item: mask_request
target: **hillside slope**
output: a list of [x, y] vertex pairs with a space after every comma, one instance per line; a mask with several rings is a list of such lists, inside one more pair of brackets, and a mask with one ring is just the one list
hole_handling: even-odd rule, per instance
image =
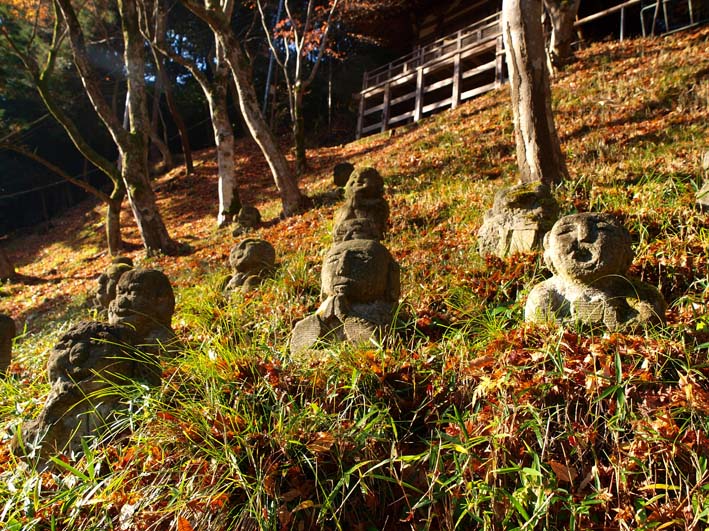
[[[709, 234], [706, 215], [694, 209], [694, 192], [701, 183], [700, 156], [709, 144], [709, 28], [658, 39], [595, 44], [579, 52], [577, 61], [553, 84], [555, 116], [572, 178], [558, 193], [563, 213], [606, 210], [621, 218], [632, 233], [636, 255], [632, 272], [660, 289], [670, 304], [667, 327], [647, 335], [595, 335], [524, 325], [521, 312], [527, 292], [546, 273], [539, 255], [525, 255], [506, 261], [478, 257], [475, 234], [496, 190], [515, 181], [514, 144], [506, 88], [416, 124], [338, 147], [309, 150], [312, 168], [301, 184], [316, 206], [302, 215], [276, 220], [278, 205], [265, 163], [246, 140], [236, 150], [244, 201], [260, 207], [268, 223], [255, 233], [275, 245], [280, 269], [260, 290], [225, 305], [218, 294], [234, 239], [228, 230], [216, 230], [216, 167], [213, 151], [201, 152], [196, 173], [187, 177], [180, 168], [157, 180], [159, 203], [171, 234], [196, 250], [188, 256], [143, 258], [136, 229], [124, 213], [125, 239], [136, 262], [165, 271], [175, 286], [178, 303], [173, 325], [186, 346], [180, 358], [166, 362], [160, 391], [127, 390], [135, 402], [131, 434], [50, 475], [19, 464], [9, 453], [9, 441], [21, 420], [37, 416], [49, 388], [44, 372], [48, 351], [73, 321], [95, 317], [84, 301], [110, 259], [104, 251], [100, 208], [82, 203], [42, 234], [20, 234], [4, 245], [24, 279], [0, 286], [0, 311], [12, 315], [26, 330], [17, 341], [10, 375], [0, 386], [0, 522], [10, 529], [309, 529], [651, 529], [703, 529], [709, 526], [709, 379], [708, 350]], [[402, 266], [402, 299], [397, 339], [366, 349], [335, 347], [319, 356], [293, 359], [286, 352], [292, 324], [318, 307], [320, 264], [331, 239], [332, 216], [339, 202], [331, 199], [331, 169], [341, 160], [376, 167], [384, 177], [392, 218], [385, 244]]]

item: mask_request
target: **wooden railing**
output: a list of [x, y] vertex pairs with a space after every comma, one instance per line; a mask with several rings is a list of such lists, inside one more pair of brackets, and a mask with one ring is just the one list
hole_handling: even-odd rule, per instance
[[365, 74], [361, 93], [357, 131], [358, 137], [375, 132], [387, 130], [391, 126], [418, 120], [426, 114], [444, 107], [455, 108], [460, 102], [498, 87], [504, 80], [504, 60], [500, 24], [500, 13], [496, 13], [461, 30], [417, 49], [405, 56]]

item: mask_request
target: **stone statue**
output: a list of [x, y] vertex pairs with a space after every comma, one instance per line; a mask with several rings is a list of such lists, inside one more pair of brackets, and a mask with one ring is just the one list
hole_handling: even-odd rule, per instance
[[234, 236], [239, 236], [255, 229], [259, 227], [262, 220], [260, 212], [255, 206], [244, 205], [239, 211], [236, 219], [237, 223], [233, 233]]
[[321, 280], [323, 302], [315, 313], [297, 323], [292, 333], [290, 344], [291, 353], [297, 353], [314, 346], [319, 340], [344, 341], [355, 343], [367, 342], [370, 338], [379, 336], [392, 321], [394, 310], [400, 295], [400, 269], [389, 252], [382, 244], [374, 240], [355, 239], [335, 243], [324, 258]]
[[103, 309], [107, 309], [111, 301], [115, 298], [116, 290], [116, 286], [122, 274], [133, 268], [133, 263], [131, 259], [127, 257], [116, 257], [105, 271], [99, 277], [97, 282], [98, 284], [94, 298], [97, 307]]
[[272, 272], [275, 266], [276, 253], [274, 247], [267, 241], [260, 239], [250, 238], [244, 240], [232, 248], [230, 254], [230, 263], [233, 273], [227, 280], [224, 292], [226, 296], [237, 290], [245, 292], [255, 289], [260, 284], [262, 280]]
[[525, 309], [525, 320], [538, 322], [578, 323], [588, 325], [601, 325], [612, 331], [663, 323], [667, 304], [657, 289], [645, 283], [625, 277], [633, 259], [630, 235], [625, 228], [617, 224], [610, 215], [598, 213], [583, 213], [564, 217], [557, 221], [544, 238], [544, 260], [553, 273], [551, 278], [535, 286], [529, 295]]
[[124, 325], [133, 329], [139, 339], [140, 344], [144, 346], [157, 345], [167, 345], [173, 342], [175, 337], [171, 327], [171, 319], [174, 312], [175, 302], [174, 294], [168, 278], [160, 271], [148, 269], [132, 269], [121, 276], [116, 287], [116, 297], [110, 304], [108, 310], [108, 322], [113, 325]]
[[75, 325], [60, 339], [50, 354], [48, 364], [48, 375], [51, 389], [42, 410], [36, 419], [24, 423], [21, 429], [21, 439], [16, 437], [12, 444], [15, 454], [31, 456], [33, 448], [43, 464], [52, 455], [82, 452], [82, 439], [89, 436], [104, 436], [108, 434], [108, 427], [119, 412], [125, 409], [125, 395], [120, 388], [132, 382], [138, 382], [152, 386], [160, 385], [161, 371], [156, 358], [143, 355], [131, 347], [137, 340], [134, 331], [125, 326], [86, 321]]
[[334, 232], [337, 232], [339, 226], [346, 221], [354, 219], [367, 219], [377, 231], [377, 239], [381, 240], [386, 231], [389, 214], [388, 202], [383, 198], [384, 188], [384, 182], [380, 174], [374, 168], [364, 168], [360, 170], [355, 170], [350, 176], [345, 187], [345, 202], [336, 213], [334, 219]]
[[558, 204], [551, 194], [548, 187], [539, 182], [522, 184], [501, 190], [496, 194], [492, 209], [485, 214], [483, 224], [478, 233], [478, 252], [482, 255], [492, 254], [504, 258], [518, 252], [527, 252], [540, 248], [544, 235], [552, 226], [558, 216]]
[[12, 342], [16, 334], [16, 326], [14, 320], [10, 317], [4, 314], [0, 314], [0, 376], [5, 374], [11, 362], [11, 358]]
[[357, 239], [374, 240], [380, 240], [381, 233], [378, 227], [368, 218], [355, 218], [345, 220], [338, 224], [333, 231], [333, 243], [337, 243], [345, 241]]

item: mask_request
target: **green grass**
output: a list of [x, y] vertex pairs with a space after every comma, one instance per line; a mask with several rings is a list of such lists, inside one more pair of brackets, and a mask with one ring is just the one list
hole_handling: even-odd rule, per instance
[[[278, 242], [278, 271], [257, 292], [223, 301], [219, 290], [229, 267], [197, 259], [176, 276], [177, 308], [173, 324], [184, 346], [176, 358], [163, 361], [163, 384], [159, 389], [118, 388], [132, 407], [111, 429], [123, 434], [109, 443], [87, 445], [83, 457], [56, 462], [53, 472], [40, 472], [8, 454], [9, 442], [21, 421], [37, 415], [49, 389], [44, 370], [47, 354], [72, 321], [95, 316], [76, 301], [65, 315], [50, 317], [15, 341], [15, 369], [0, 385], [0, 528], [11, 530], [140, 530], [239, 529], [412, 530], [704, 529], [709, 527], [709, 235], [705, 215], [694, 210], [693, 194], [703, 179], [697, 161], [707, 139], [707, 30], [695, 36], [592, 45], [554, 85], [556, 115], [572, 177], [557, 193], [564, 213], [607, 209], [621, 218], [632, 233], [636, 255], [632, 273], [659, 287], [669, 302], [668, 326], [637, 336], [525, 325], [522, 312], [527, 292], [548, 274], [538, 253], [498, 261], [477, 256], [475, 235], [497, 189], [515, 180], [510, 115], [500, 91], [397, 132], [363, 139], [355, 163], [375, 165], [385, 175], [392, 216], [386, 244], [402, 266], [403, 295], [391, 340], [360, 347], [335, 344], [315, 354], [292, 356], [286, 347], [293, 324], [318, 308], [320, 263], [330, 241], [331, 209], [308, 213]], [[677, 49], [693, 61], [680, 60], [668, 50]], [[208, 237], [214, 245], [223, 235], [216, 231]], [[160, 266], [161, 258], [144, 263]]]

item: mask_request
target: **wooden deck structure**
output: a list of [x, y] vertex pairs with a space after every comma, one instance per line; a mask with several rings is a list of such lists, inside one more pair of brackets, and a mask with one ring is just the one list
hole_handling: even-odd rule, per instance
[[403, 124], [417, 121], [426, 115], [445, 108], [454, 108], [461, 102], [499, 87], [505, 82], [506, 74], [499, 11], [459, 31], [418, 48], [411, 53], [377, 69], [365, 73], [360, 97], [357, 130], [357, 138]]

